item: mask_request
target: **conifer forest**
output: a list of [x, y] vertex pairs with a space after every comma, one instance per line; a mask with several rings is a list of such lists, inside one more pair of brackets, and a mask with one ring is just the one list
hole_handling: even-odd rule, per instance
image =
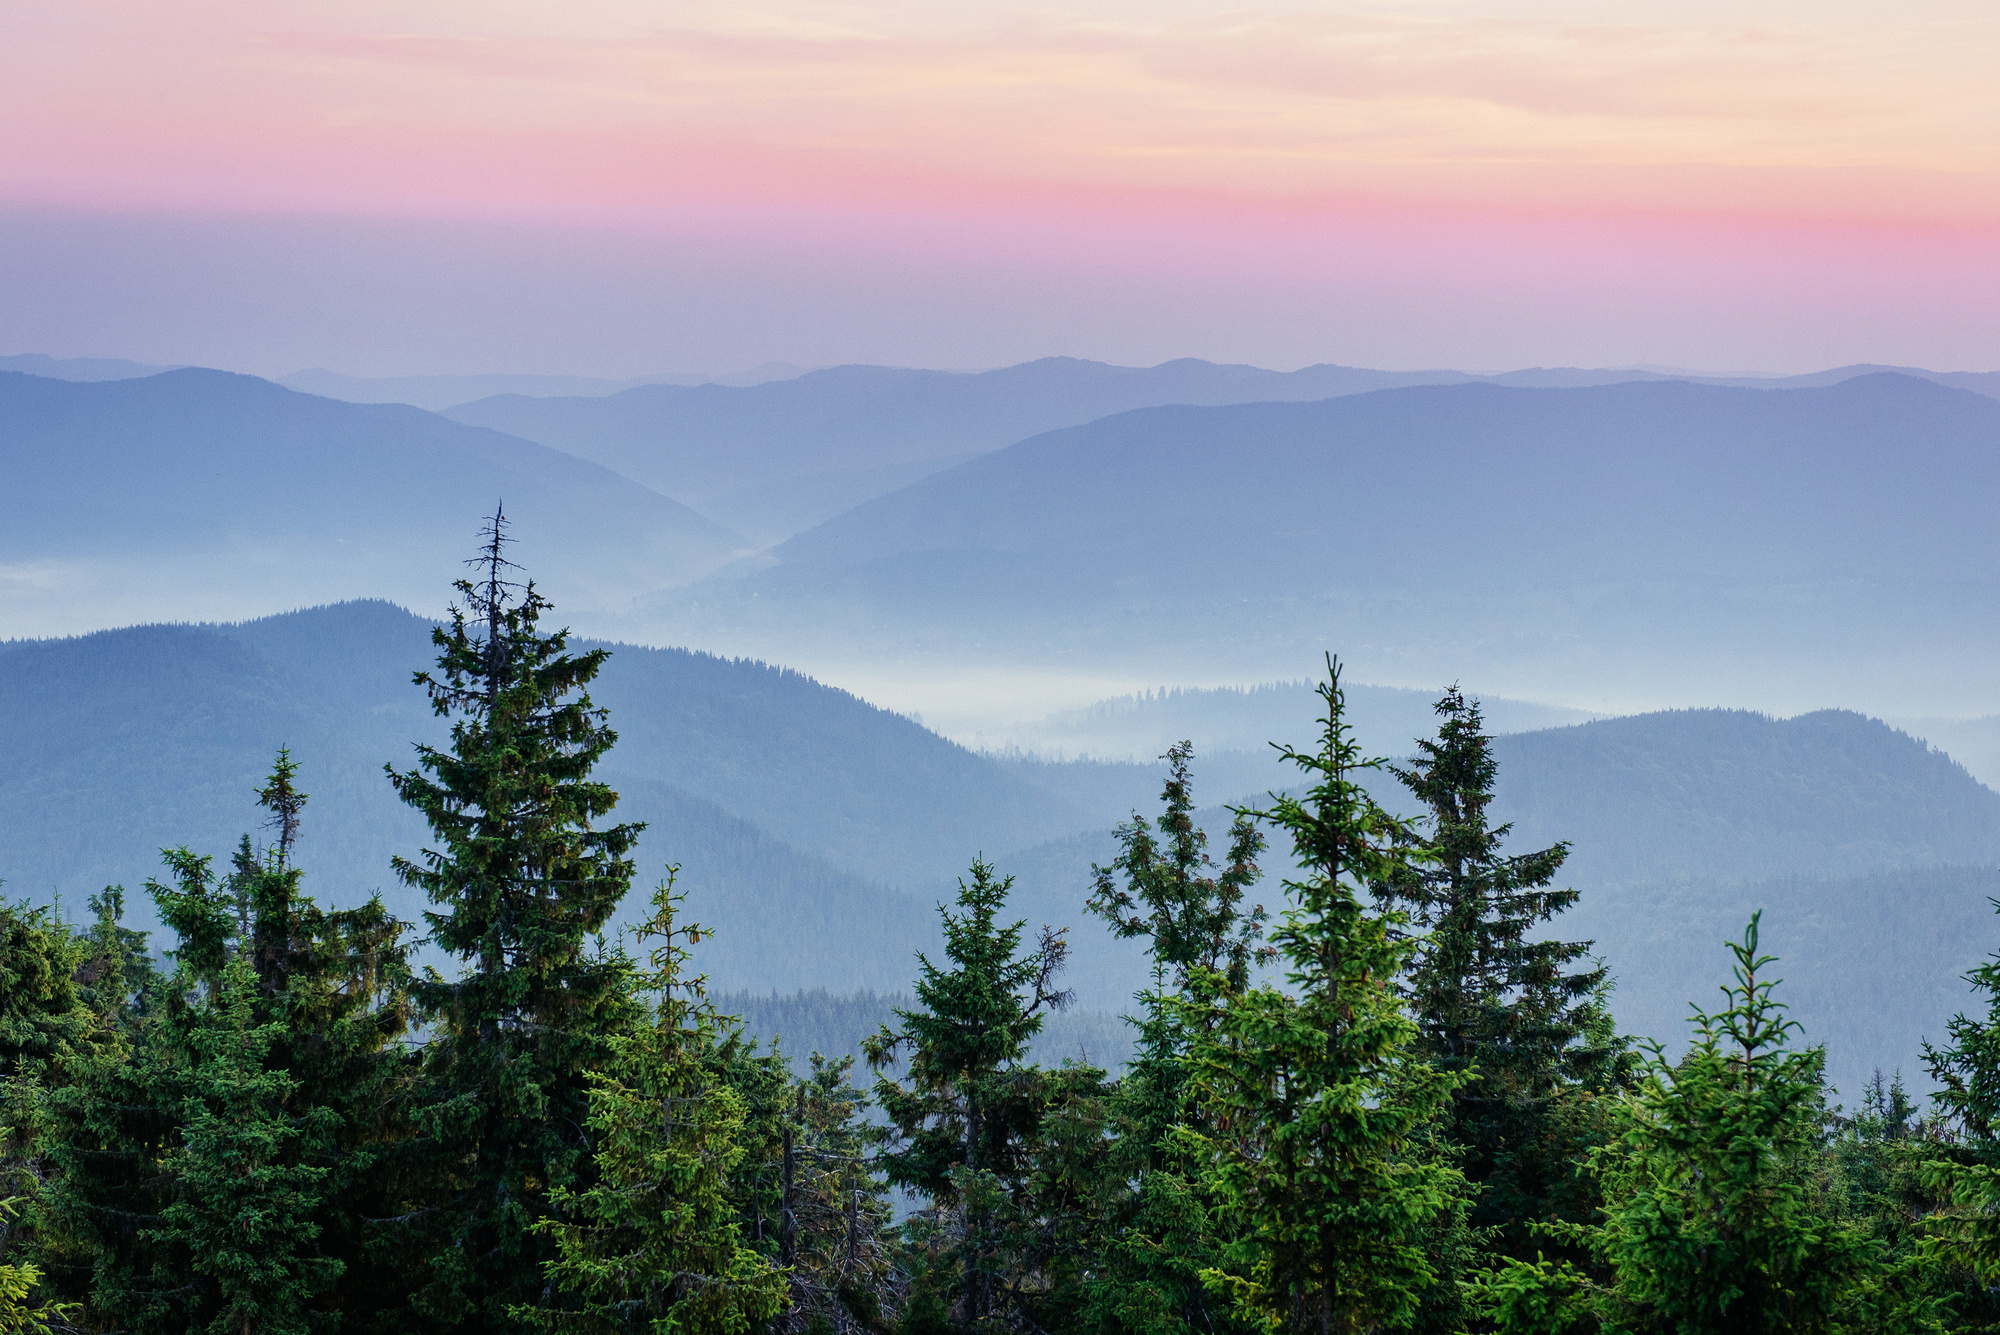
[[1213, 845], [1195, 818], [1200, 755], [1172, 748], [1156, 808], [1119, 828], [1116, 855], [1079, 890], [1098, 929], [1148, 951], [1151, 979], [1124, 1012], [1134, 1055], [1120, 1070], [1030, 1060], [1034, 1039], [1069, 1005], [1069, 936], [1014, 912], [1010, 870], [967, 847], [955, 901], [939, 907], [942, 947], [909, 958], [907, 999], [854, 1056], [796, 1052], [754, 1038], [705, 985], [705, 931], [685, 909], [674, 866], [640, 867], [613, 788], [595, 774], [619, 723], [590, 694], [610, 649], [578, 649], [507, 557], [499, 522], [414, 684], [450, 732], [382, 776], [430, 831], [392, 870], [431, 906], [416, 923], [317, 883], [301, 852], [312, 756], [277, 752], [232, 853], [175, 848], [142, 884], [163, 932], [132, 927], [135, 891], [108, 885], [79, 914], [18, 900], [0, 914], [0, 1335], [500, 1335], [1347, 1335], [1354, 1332], [1943, 1332], [2000, 1328], [2000, 963], [1964, 962], [1984, 1000], [1926, 1045], [1930, 1100], [1880, 1075], [1853, 1108], [1835, 1100], [1753, 916], [1706, 962], [1722, 1000], [1692, 1013], [1673, 1047], [1618, 1031], [1591, 943], [1559, 939], [1566, 844], [1520, 849], [1488, 814], [1499, 766], [1478, 701], [1449, 690], [1408, 761], [1374, 759], [1355, 740], [1336, 658], [1318, 686], [1317, 745], [1281, 749], [1296, 781], [1241, 810]]

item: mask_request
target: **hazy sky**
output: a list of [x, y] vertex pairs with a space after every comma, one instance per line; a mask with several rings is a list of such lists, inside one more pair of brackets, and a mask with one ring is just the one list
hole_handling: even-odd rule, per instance
[[1551, 3], [1247, 4], [1095, 0], [1056, 7], [925, 4], [263, 0], [67, 0], [0, 5], [0, 350], [205, 362], [270, 373], [315, 363], [355, 372], [724, 370], [774, 359], [983, 367], [1056, 352], [1143, 363], [1186, 354], [1288, 367], [1321, 360], [1384, 366], [1656, 363], [1781, 372], [1867, 359], [1964, 370], [2000, 368], [2000, 12], [1986, 0]]

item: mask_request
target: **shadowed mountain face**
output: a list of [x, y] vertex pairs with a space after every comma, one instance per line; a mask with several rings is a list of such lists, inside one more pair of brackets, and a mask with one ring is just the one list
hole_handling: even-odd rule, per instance
[[1045, 430], [1077, 424], [1143, 405], [1316, 399], [1391, 386], [1472, 379], [1459, 372], [1385, 372], [1323, 365], [1289, 374], [1187, 359], [1149, 368], [1123, 368], [1069, 358], [1051, 358], [999, 370], [971, 374], [846, 365], [750, 388], [650, 386], [603, 398], [489, 398], [445, 411], [454, 420], [493, 427], [598, 461], [766, 541], [775, 540], [938, 470]]
[[87, 628], [149, 606], [197, 614], [368, 591], [436, 602], [438, 570], [451, 570], [498, 499], [518, 522], [522, 554], [572, 602], [609, 601], [697, 576], [730, 560], [742, 541], [707, 518], [596, 465], [539, 445], [399, 406], [360, 406], [295, 393], [262, 380], [210, 371], [184, 370], [143, 378], [87, 384], [0, 373], [0, 466], [9, 482], [0, 499], [0, 607], [11, 627]]
[[1311, 403], [1144, 409], [1032, 438], [863, 505], [775, 548], [776, 567], [662, 605], [671, 633], [785, 652], [784, 634], [836, 635], [849, 623], [936, 648], [1143, 663], [1160, 677], [1214, 673], [1296, 675], [1327, 645], [1377, 680], [1444, 680], [1471, 674], [1502, 691], [1588, 701], [1610, 681], [1645, 672], [1659, 692], [1773, 699], [1762, 680], [1810, 681], [1806, 699], [1871, 698], [1882, 681], [1982, 692], [1994, 636], [2000, 531], [1989, 519], [2000, 485], [2000, 401], [1900, 376], [1875, 374], [1812, 390], [1746, 390], [1665, 381], [1559, 391], [1466, 386], [1395, 390]]

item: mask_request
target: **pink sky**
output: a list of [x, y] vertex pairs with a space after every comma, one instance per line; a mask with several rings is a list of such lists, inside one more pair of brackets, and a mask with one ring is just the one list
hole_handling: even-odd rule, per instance
[[852, 359], [973, 367], [1059, 352], [1137, 363], [1186, 354], [1288, 367], [1321, 360], [1391, 366], [1663, 363], [1781, 372], [1862, 359], [1982, 370], [2000, 365], [2000, 7], [1973, 3], [1596, 3], [1225, 6], [1092, 0], [1058, 9], [903, 3], [343, 3], [70, 0], [0, 11], [0, 350], [205, 361], [274, 373], [312, 362], [363, 373], [511, 369], [613, 374]]

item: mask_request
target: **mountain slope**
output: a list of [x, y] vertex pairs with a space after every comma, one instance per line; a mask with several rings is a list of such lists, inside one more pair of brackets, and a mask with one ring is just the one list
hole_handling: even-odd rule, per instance
[[[378, 889], [399, 913], [413, 918], [423, 907], [390, 877], [389, 856], [424, 846], [423, 823], [394, 799], [381, 767], [409, 765], [414, 741], [443, 742], [443, 729], [409, 675], [430, 661], [429, 623], [382, 603], [354, 603], [233, 626], [152, 626], [0, 648], [0, 872], [12, 894], [61, 895], [73, 906], [107, 882], [137, 886], [159, 870], [159, 849], [184, 844], [222, 858], [258, 820], [250, 795], [280, 745], [293, 748], [310, 801], [301, 856], [321, 894], [344, 902]], [[721, 933], [708, 965], [732, 986], [894, 986], [906, 981], [908, 956], [935, 932], [928, 905], [891, 888], [943, 880], [980, 850], [1036, 842], [1090, 822], [1001, 768], [888, 712], [784, 670], [677, 651], [616, 647], [594, 693], [622, 735], [602, 770], [623, 796], [618, 817], [649, 822], [637, 854], [646, 884], [677, 861], [696, 917]]]
[[860, 366], [836, 367], [757, 387], [653, 385], [602, 398], [493, 397], [446, 410], [452, 419], [503, 430], [590, 458], [772, 541], [933, 470], [1053, 428], [1077, 424], [1142, 405], [1313, 399], [1394, 385], [1468, 381], [1459, 372], [1382, 372], [1324, 365], [1286, 373], [1186, 359], [1148, 368], [1116, 367], [1072, 358], [1049, 358], [999, 370], [967, 373]]
[[299, 394], [258, 379], [197, 369], [141, 378], [88, 384], [0, 373], [0, 464], [10, 484], [0, 495], [0, 567], [14, 577], [0, 582], [0, 609], [16, 629], [62, 620], [82, 629], [138, 608], [194, 616], [362, 590], [436, 603], [439, 571], [452, 569], [498, 498], [517, 522], [521, 553], [569, 603], [608, 602], [694, 577], [732, 560], [742, 541], [717, 524], [604, 468], [533, 443], [458, 424], [409, 407], [353, 405]]
[[1700, 677], [1714, 695], [1770, 699], [1764, 680], [1820, 698], [1870, 699], [1877, 683], [1936, 682], [1969, 692], [1989, 690], [2000, 532], [1987, 518], [2000, 492], [2000, 401], [1904, 377], [1878, 374], [1815, 390], [1749, 390], [1666, 382], [1549, 391], [1480, 385], [1392, 390], [1312, 403], [1144, 409], [1028, 439], [868, 503], [777, 546], [772, 569], [663, 600], [656, 614], [669, 633], [784, 655], [788, 636], [824, 643], [852, 625], [935, 651], [1111, 661], [1155, 675], [1299, 675], [1330, 646], [1376, 681], [1445, 681], [1472, 674], [1497, 693], [1589, 700], [1633, 672], [1671, 699]]

